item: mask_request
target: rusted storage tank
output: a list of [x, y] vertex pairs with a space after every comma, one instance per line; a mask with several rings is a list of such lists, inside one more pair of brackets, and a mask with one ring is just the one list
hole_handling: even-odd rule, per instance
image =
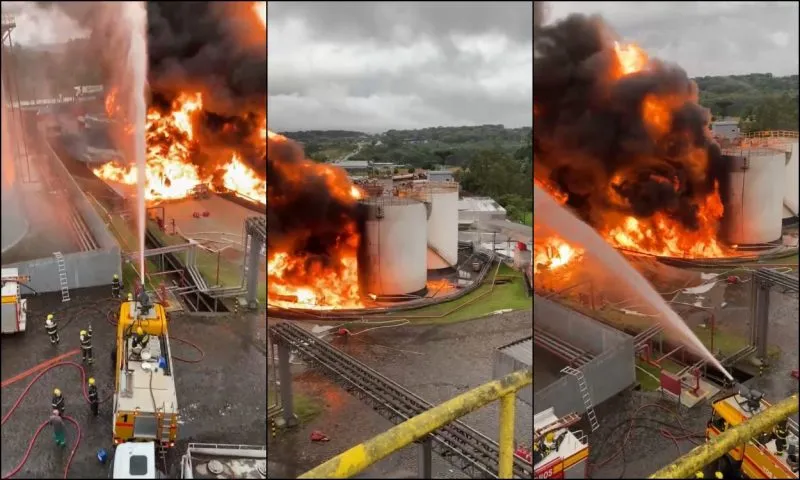
[[752, 245], [772, 242], [781, 239], [785, 183], [783, 176], [786, 170], [786, 154], [781, 151], [765, 148], [741, 149], [735, 152], [725, 152], [724, 159], [727, 163], [727, 172], [722, 200], [724, 206], [723, 231], [726, 242], [735, 245]]
[[426, 263], [427, 247], [427, 219], [430, 209], [425, 203], [410, 198], [388, 197], [366, 198], [360, 202], [361, 214], [361, 244], [359, 254], [359, 280], [361, 291], [364, 295], [374, 298], [410, 295], [424, 295], [426, 291], [427, 273]]

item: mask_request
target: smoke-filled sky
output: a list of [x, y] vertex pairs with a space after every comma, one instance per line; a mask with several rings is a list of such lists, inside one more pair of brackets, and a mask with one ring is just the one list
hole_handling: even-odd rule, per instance
[[547, 22], [561, 19], [572, 13], [599, 14], [627, 41], [636, 42], [650, 54], [663, 60], [678, 63], [691, 76], [769, 73], [780, 76], [798, 74], [798, 59], [800, 54], [798, 34], [799, 2], [547, 2]]
[[516, 127], [531, 125], [532, 83], [532, 5], [528, 2], [400, 2], [394, 3], [362, 2], [272, 2], [268, 2], [268, 122], [271, 130], [347, 129], [374, 132], [395, 128], [416, 128], [490, 123]]

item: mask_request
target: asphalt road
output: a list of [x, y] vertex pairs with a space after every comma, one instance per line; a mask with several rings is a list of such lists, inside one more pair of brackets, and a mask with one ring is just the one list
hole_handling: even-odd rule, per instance
[[[205, 358], [199, 363], [176, 362], [174, 367], [178, 400], [183, 423], [179, 428], [179, 441], [168, 459], [168, 473], [173, 478], [178, 478], [180, 458], [189, 442], [202, 442], [264, 445], [266, 441], [266, 388], [263, 378], [266, 367], [266, 327], [262, 314], [248, 314], [243, 316], [194, 317], [179, 315], [170, 318], [170, 335], [194, 342], [205, 350]], [[110, 288], [71, 290], [72, 301], [62, 305], [59, 294], [48, 294], [30, 298], [28, 331], [3, 338], [0, 350], [2, 379], [6, 380], [46, 360], [79, 347], [79, 332], [91, 323], [93, 328], [93, 344], [96, 363], [88, 370], [96, 379], [102, 400], [113, 391], [113, 375], [109, 357], [115, 331], [105, 318], [107, 312], [118, 308], [115, 300], [108, 298]], [[44, 375], [32, 388], [19, 407], [2, 427], [2, 472], [4, 476], [20, 462], [36, 428], [49, 417], [52, 389], [58, 387], [64, 392], [67, 415], [75, 418], [81, 425], [82, 439], [68, 474], [72, 478], [108, 478], [107, 467], [99, 464], [94, 455], [101, 447], [111, 452], [111, 402], [101, 403], [99, 418], [91, 417], [88, 405], [82, 397], [79, 372], [69, 367], [57, 367]], [[45, 429], [32, 450], [30, 458], [16, 478], [61, 478], [69, 453], [76, 439], [71, 423], [67, 428], [67, 451], [57, 448], [53, 442], [51, 429]], [[2, 409], [5, 416], [35, 375], [2, 389]], [[43, 327], [46, 312], [54, 312], [61, 331], [61, 345], [51, 346]], [[189, 359], [198, 358], [198, 353], [192, 348], [173, 340], [172, 345], [173, 355]], [[73, 359], [80, 364], [80, 354]]]

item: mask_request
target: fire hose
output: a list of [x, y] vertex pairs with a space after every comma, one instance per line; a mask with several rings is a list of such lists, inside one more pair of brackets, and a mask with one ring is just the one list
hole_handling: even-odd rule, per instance
[[[0, 426], [5, 424], [27, 395], [32, 387], [44, 374], [53, 369], [60, 366], [72, 366], [76, 368], [81, 372], [82, 392], [85, 400], [89, 402], [88, 392], [86, 390], [86, 373], [82, 366], [73, 362], [63, 362], [51, 365], [38, 374], [29, 384], [16, 401], [7, 414], [3, 416]], [[27, 450], [20, 463], [8, 474], [1, 477], [4, 479], [9, 478], [18, 473], [28, 460], [31, 451], [40, 433], [47, 425], [50, 421], [45, 421], [36, 431], [30, 442]], [[62, 417], [75, 425], [77, 430], [76, 441], [67, 462], [64, 472], [64, 478], [66, 478], [75, 453], [80, 443], [81, 435], [81, 430], [77, 421], [70, 417]], [[110, 396], [101, 401], [107, 401]]]
[[[90, 404], [86, 383], [86, 372], [81, 364], [69, 361], [52, 364], [43, 369], [28, 385], [8, 412], [2, 418], [0, 426], [5, 424], [27, 395], [34, 384], [49, 371], [59, 366], [71, 366], [77, 368], [80, 372], [83, 397]], [[49, 421], [44, 421], [36, 431], [20, 463], [8, 474], [2, 476], [3, 479], [10, 478], [19, 472], [28, 460], [31, 451], [41, 431], [48, 425]], [[81, 430], [77, 421], [71, 417], [64, 418], [75, 425], [77, 432], [76, 441], [68, 459], [64, 472], [64, 478], [66, 478], [75, 453], [80, 443], [81, 435]], [[174, 359], [188, 363], [198, 363], [204, 359], [206, 353], [199, 346], [187, 340], [173, 337], [173, 339], [191, 346], [200, 353], [200, 358], [191, 360], [173, 356]], [[31, 370], [2, 383], [3, 388], [23, 378], [33, 371]], [[109, 316], [114, 312], [110, 312], [106, 317], [110, 324], [116, 326], [116, 322]], [[103, 403], [112, 398], [113, 392], [98, 402]], [[75, 350], [65, 355], [75, 355], [79, 350]]]
[[[27, 461], [38, 437], [44, 428], [48, 425], [49, 421], [45, 421], [39, 426], [30, 442], [21, 462], [10, 472], [2, 477], [4, 480], [12, 477], [20, 471]], [[64, 419], [72, 423], [76, 428], [76, 441], [70, 453], [64, 472], [63, 479], [67, 478], [68, 471], [75, 454], [80, 443], [81, 435], [81, 430], [78, 422], [71, 417], [65, 416]]]

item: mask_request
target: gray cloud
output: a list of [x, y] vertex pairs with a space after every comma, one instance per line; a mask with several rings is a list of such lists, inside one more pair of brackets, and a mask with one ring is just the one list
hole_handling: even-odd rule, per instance
[[638, 43], [652, 56], [680, 65], [691, 76], [767, 73], [778, 75], [798, 74], [798, 58], [800, 54], [798, 32], [798, 2], [636, 2], [549, 2], [547, 20], [551, 22], [564, 18], [571, 13], [600, 14], [624, 40]]
[[454, 3], [435, 2], [361, 3], [343, 3], [268, 2], [268, 121], [272, 130], [319, 129], [350, 129], [374, 132], [394, 128], [417, 128], [429, 126], [500, 123], [510, 126], [530, 125], [532, 98], [532, 4], [528, 2]]

